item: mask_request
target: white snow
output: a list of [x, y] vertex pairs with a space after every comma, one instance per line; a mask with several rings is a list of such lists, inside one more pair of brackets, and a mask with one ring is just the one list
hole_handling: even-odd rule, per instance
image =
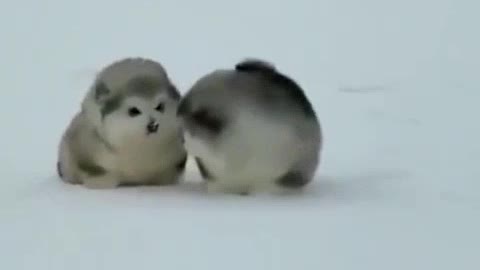
[[[480, 2], [464, 0], [415, 0], [393, 1], [378, 0], [218, 1], [112, 1], [36, 1], [0, 2], [0, 78], [2, 104], [0, 108], [0, 269], [70, 270], [97, 269], [198, 269], [261, 270], [268, 269], [331, 270], [480, 269], [480, 143], [479, 106], [480, 34], [478, 30]], [[56, 148], [63, 129], [79, 107], [79, 102], [97, 70], [111, 61], [126, 56], [145, 56], [161, 61], [183, 93], [200, 76], [218, 67], [229, 67], [244, 57], [261, 57], [271, 61], [301, 84], [316, 107], [325, 135], [325, 148], [316, 181], [303, 196], [280, 198], [269, 196], [244, 197], [207, 195], [201, 188], [197, 171], [190, 165], [185, 185], [166, 188], [126, 188], [104, 191], [95, 191], [60, 183], [55, 174]]]

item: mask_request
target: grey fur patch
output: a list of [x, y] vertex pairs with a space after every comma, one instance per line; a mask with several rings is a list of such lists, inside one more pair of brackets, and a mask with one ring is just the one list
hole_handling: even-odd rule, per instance
[[176, 167], [177, 171], [182, 172], [185, 170], [187, 160], [188, 156], [186, 155], [185, 154], [184, 158], [181, 159], [176, 165]]
[[107, 173], [106, 169], [88, 160], [84, 159], [78, 161], [78, 168], [85, 173], [92, 177], [96, 177], [104, 175]]
[[133, 78], [127, 83], [126, 92], [126, 96], [141, 96], [139, 97], [150, 99], [162, 91], [166, 90], [169, 96], [173, 99], [177, 101], [181, 100], [181, 96], [178, 90], [174, 85], [169, 82], [165, 82], [163, 79], [150, 76], [138, 76]]
[[281, 186], [283, 187], [290, 188], [300, 188], [306, 185], [309, 181], [303, 174], [297, 171], [290, 171], [278, 179], [277, 179], [276, 183]]
[[123, 99], [122, 96], [118, 95], [109, 99], [104, 102], [100, 109], [102, 118], [106, 118], [104, 117], [106, 116], [117, 110], [121, 107]]
[[191, 113], [192, 109], [191, 103], [190, 101], [190, 97], [186, 97], [182, 99], [177, 109], [177, 116], [186, 116]]
[[176, 86], [172, 84], [170, 84], [168, 88], [169, 95], [176, 101], [180, 101], [181, 99], [181, 95]]
[[190, 115], [189, 120], [196, 125], [207, 131], [210, 135], [217, 136], [225, 129], [226, 123], [222, 118], [211, 109], [205, 108], [201, 108], [197, 110]]
[[133, 78], [128, 81], [125, 95], [138, 96], [149, 99], [153, 97], [158, 94], [161, 89], [165, 84], [158, 78], [151, 76], [138, 76]]
[[177, 109], [177, 116], [182, 117], [186, 124], [185, 128], [194, 136], [198, 135], [200, 133], [206, 134], [210, 137], [216, 137], [221, 134], [226, 127], [228, 123], [225, 118], [227, 118], [222, 115], [217, 111], [211, 108], [205, 107], [201, 107], [194, 110], [191, 105], [190, 97], [185, 97], [180, 103]]
[[257, 76], [271, 85], [275, 86], [274, 88], [270, 87], [262, 87], [261, 89], [265, 91], [266, 96], [272, 96], [271, 91], [278, 91], [297, 104], [307, 117], [312, 118], [316, 118], [316, 114], [311, 103], [306, 96], [302, 88], [291, 78], [277, 71], [277, 70], [273, 65], [262, 60], [255, 59], [251, 59], [238, 63], [235, 67], [236, 71], [246, 73]]
[[109, 95], [110, 94], [110, 90], [103, 81], [98, 81], [95, 86], [94, 94], [96, 102], [97, 101], [99, 101], [103, 99]]
[[102, 118], [112, 113], [120, 108], [125, 97], [130, 96], [138, 96], [142, 98], [149, 99], [153, 98], [157, 94], [158, 94], [162, 85], [161, 81], [155, 77], [149, 76], [139, 76], [134, 78], [133, 78], [128, 82], [124, 93], [118, 93], [104, 101], [101, 106], [101, 112]]
[[197, 165], [201, 175], [205, 180], [209, 181], [214, 180], [214, 178], [213, 176], [208, 170], [201, 159], [197, 157], [195, 157], [195, 161]]

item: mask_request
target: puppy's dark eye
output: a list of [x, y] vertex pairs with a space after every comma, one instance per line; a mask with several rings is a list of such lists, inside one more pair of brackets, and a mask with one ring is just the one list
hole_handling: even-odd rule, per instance
[[155, 111], [156, 110], [159, 112], [163, 112], [165, 108], [165, 107], [164, 103], [160, 103], [155, 107]]
[[141, 112], [138, 108], [134, 107], [130, 107], [128, 110], [128, 112], [129, 116], [133, 117], [137, 116], [141, 114]]

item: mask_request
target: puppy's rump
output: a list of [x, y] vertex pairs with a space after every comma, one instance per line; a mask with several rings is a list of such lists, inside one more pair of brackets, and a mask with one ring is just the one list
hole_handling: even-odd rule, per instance
[[[275, 65], [260, 59], [250, 58], [235, 64], [233, 69], [217, 69], [198, 79], [183, 98], [178, 113], [186, 135], [186, 147], [195, 158], [201, 174], [207, 179], [208, 190], [243, 194], [251, 192], [280, 188], [289, 190], [301, 188], [311, 181], [318, 165], [321, 136], [320, 125], [312, 105], [298, 83], [288, 76], [280, 72]], [[214, 128], [208, 123], [222, 123], [221, 128]]]

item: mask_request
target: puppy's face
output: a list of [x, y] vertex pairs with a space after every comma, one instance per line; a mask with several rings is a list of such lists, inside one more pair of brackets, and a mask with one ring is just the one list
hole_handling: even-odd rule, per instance
[[176, 116], [178, 101], [169, 91], [160, 85], [133, 85], [137, 88], [130, 88], [125, 91], [119, 91], [99, 98], [99, 107], [102, 120], [102, 127], [107, 140], [114, 146], [120, 147], [124, 146], [132, 146], [148, 142], [161, 142], [162, 138], [170, 136], [176, 132], [178, 128]]
[[113, 144], [118, 144], [130, 142], [139, 142], [145, 140], [159, 139], [163, 135], [171, 134], [173, 126], [172, 120], [174, 116], [175, 110], [174, 104], [166, 97], [159, 95], [158, 97], [150, 99], [133, 96], [124, 98], [113, 111], [105, 114], [104, 121], [104, 129], [107, 135]]

